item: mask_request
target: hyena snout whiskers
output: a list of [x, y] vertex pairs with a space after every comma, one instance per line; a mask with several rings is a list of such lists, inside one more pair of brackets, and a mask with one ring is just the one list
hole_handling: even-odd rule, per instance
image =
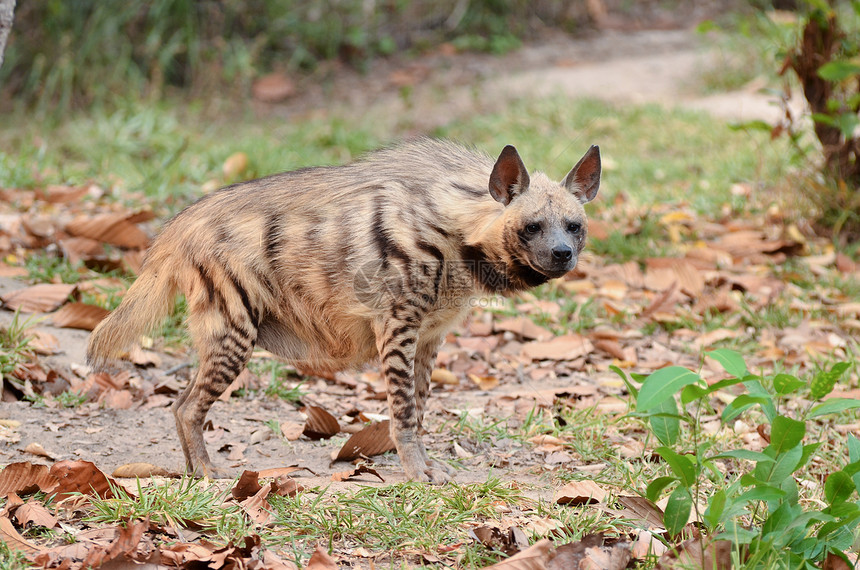
[[593, 146], [559, 183], [539, 172], [529, 174], [514, 146], [506, 146], [496, 159], [446, 141], [420, 139], [369, 154], [361, 160], [344, 166], [305, 169], [232, 185], [198, 200], [168, 222], [149, 250], [140, 274], [117, 309], [92, 332], [87, 359], [98, 368], [120, 355], [165, 316], [178, 292], [187, 298], [189, 328], [199, 360], [197, 374], [172, 407], [188, 471], [211, 476], [217, 473], [203, 443], [202, 428], [208, 410], [247, 364], [254, 347], [261, 347], [303, 368], [320, 371], [338, 371], [378, 359], [386, 384], [392, 438], [407, 478], [437, 484], [451, 480], [452, 467], [429, 456], [420, 435], [430, 390], [430, 378], [442, 340], [482, 295], [511, 294], [532, 288], [573, 269], [586, 241], [587, 221], [583, 205], [597, 196], [601, 169], [599, 150]]

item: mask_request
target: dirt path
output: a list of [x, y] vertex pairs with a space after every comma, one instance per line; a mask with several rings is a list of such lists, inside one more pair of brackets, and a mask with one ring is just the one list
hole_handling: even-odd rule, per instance
[[[711, 57], [692, 31], [662, 31], [620, 34], [611, 32], [583, 41], [556, 37], [544, 44], [527, 47], [506, 57], [437, 55], [400, 65], [386, 63], [367, 77], [346, 73], [331, 85], [307, 87], [301, 99], [266, 111], [289, 116], [306, 113], [325, 91], [349, 94], [327, 104], [333, 107], [358, 108], [393, 125], [422, 131], [472, 113], [499, 108], [518, 96], [560, 94], [600, 98], [621, 104], [651, 102], [705, 110], [727, 119], [774, 118], [775, 109], [767, 98], [750, 91], [704, 97], [697, 94], [695, 79], [697, 71]], [[0, 419], [21, 422], [17, 427], [0, 427], [0, 465], [20, 460], [51, 462], [23, 451], [28, 444], [40, 443], [53, 459], [87, 459], [109, 473], [120, 464], [145, 461], [174, 470], [181, 470], [181, 455], [167, 403], [146, 409], [101, 409], [92, 403], [73, 409], [43, 409], [24, 402], [1, 402]], [[265, 424], [271, 420], [302, 422], [293, 404], [259, 398], [236, 398], [217, 404], [210, 415], [214, 428], [207, 436], [216, 464], [259, 469], [299, 463], [320, 475], [308, 479], [308, 484], [328, 484], [330, 472], [347, 469], [346, 463], [332, 467], [328, 456], [340, 446], [332, 442], [286, 441], [275, 436]], [[490, 393], [472, 389], [442, 389], [433, 397], [431, 428], [457, 418], [453, 410], [486, 409], [490, 399], [499, 399], [500, 391]], [[50, 365], [67, 371], [84, 365], [84, 349], [88, 333], [41, 324], [36, 328], [46, 330], [58, 338], [62, 352], [47, 359]], [[507, 477], [533, 478], [545, 459], [515, 443], [492, 440], [493, 449], [504, 448], [506, 460], [493, 469]], [[468, 470], [458, 474], [458, 481], [486, 480], [490, 448], [471, 450], [463, 463]], [[320, 380], [310, 388], [309, 402], [324, 395], [330, 400], [349, 395], [348, 388]], [[430, 449], [441, 457], [453, 454], [451, 436], [432, 433]], [[388, 482], [403, 480], [396, 457], [383, 457], [379, 468]], [[576, 375], [541, 384], [540, 389], [594, 383], [595, 379]], [[22, 281], [0, 277], [0, 294], [26, 286]], [[410, 73], [415, 76], [410, 97], [404, 97], [396, 83], [410, 80]], [[529, 389], [528, 382], [506, 379], [507, 389]], [[7, 311], [0, 311], [0, 325], [8, 324], [13, 316]], [[164, 374], [159, 370], [142, 370], [141, 376]], [[370, 412], [385, 413], [382, 401]], [[229, 454], [242, 446], [246, 448], [229, 459]]]

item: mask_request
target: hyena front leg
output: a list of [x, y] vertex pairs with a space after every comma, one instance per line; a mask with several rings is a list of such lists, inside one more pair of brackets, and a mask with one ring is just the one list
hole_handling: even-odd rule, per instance
[[189, 307], [189, 327], [199, 359], [199, 368], [194, 378], [172, 407], [179, 437], [185, 458], [187, 472], [212, 478], [231, 475], [224, 470], [214, 467], [206, 450], [203, 435], [203, 426], [206, 415], [211, 406], [231, 384], [249, 361], [258, 330], [249, 316], [237, 317], [221, 312], [211, 304], [206, 310]]
[[[419, 339], [415, 357], [414, 372], [418, 428], [419, 434], [422, 432], [424, 416], [427, 408], [427, 403], [430, 393], [430, 382], [432, 371], [435, 365], [439, 348], [442, 342], [442, 338], [435, 336]], [[421, 448], [424, 453], [424, 460], [428, 467], [443, 470], [451, 476], [455, 473], [453, 468], [447, 464], [429, 458], [422, 443]]]
[[[391, 318], [378, 324], [376, 328], [377, 343], [382, 365], [382, 371], [386, 382], [391, 420], [391, 436], [394, 442], [404, 470], [408, 479], [436, 484], [443, 484], [451, 479], [446, 469], [430, 461], [419, 435], [419, 404], [416, 392], [416, 348], [418, 341], [417, 317], [406, 320]], [[420, 389], [426, 395], [427, 387]]]

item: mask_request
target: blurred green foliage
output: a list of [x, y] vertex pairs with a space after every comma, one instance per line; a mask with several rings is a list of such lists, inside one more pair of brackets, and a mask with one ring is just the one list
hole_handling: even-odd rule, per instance
[[193, 96], [217, 90], [226, 95], [245, 93], [254, 77], [271, 70], [292, 71], [313, 69], [322, 61], [337, 59], [360, 68], [377, 56], [413, 49], [426, 49], [449, 40], [460, 49], [500, 52], [519, 46], [519, 39], [549, 25], [573, 27], [578, 13], [561, 0], [172, 0], [146, 0], [130, 3], [107, 0], [47, 0], [19, 3], [4, 65], [0, 72], [0, 84], [6, 101], [16, 100], [45, 109], [65, 109], [109, 100], [116, 95], [159, 98], [166, 89], [179, 88]]

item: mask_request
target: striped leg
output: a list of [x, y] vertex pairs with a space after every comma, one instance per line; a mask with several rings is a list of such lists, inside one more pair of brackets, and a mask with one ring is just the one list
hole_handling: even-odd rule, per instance
[[189, 311], [189, 325], [199, 360], [199, 368], [195, 377], [173, 406], [177, 429], [189, 473], [211, 477], [228, 474], [213, 467], [203, 441], [203, 426], [206, 415], [211, 406], [224, 392], [243, 369], [250, 357], [258, 331], [249, 318], [242, 321], [219, 312], [212, 307], [207, 312]]
[[[420, 434], [423, 428], [423, 421], [430, 392], [430, 378], [435, 365], [439, 347], [442, 339], [434, 336], [428, 340], [420, 339], [416, 352], [414, 368], [416, 407], [418, 429]], [[452, 467], [444, 463], [430, 459], [426, 452], [425, 448], [422, 443], [421, 448], [424, 460], [428, 468], [445, 471], [449, 475], [454, 476], [454, 471]]]
[[[402, 320], [392, 318], [377, 326], [377, 345], [382, 363], [382, 371], [386, 381], [391, 419], [391, 434], [407, 478], [418, 481], [440, 484], [450, 481], [450, 475], [443, 469], [429, 462], [427, 454], [419, 435], [419, 403], [416, 394], [415, 362], [417, 338], [417, 327], [412, 323], [417, 322], [417, 318]], [[426, 395], [427, 389], [425, 385], [420, 391]]]

